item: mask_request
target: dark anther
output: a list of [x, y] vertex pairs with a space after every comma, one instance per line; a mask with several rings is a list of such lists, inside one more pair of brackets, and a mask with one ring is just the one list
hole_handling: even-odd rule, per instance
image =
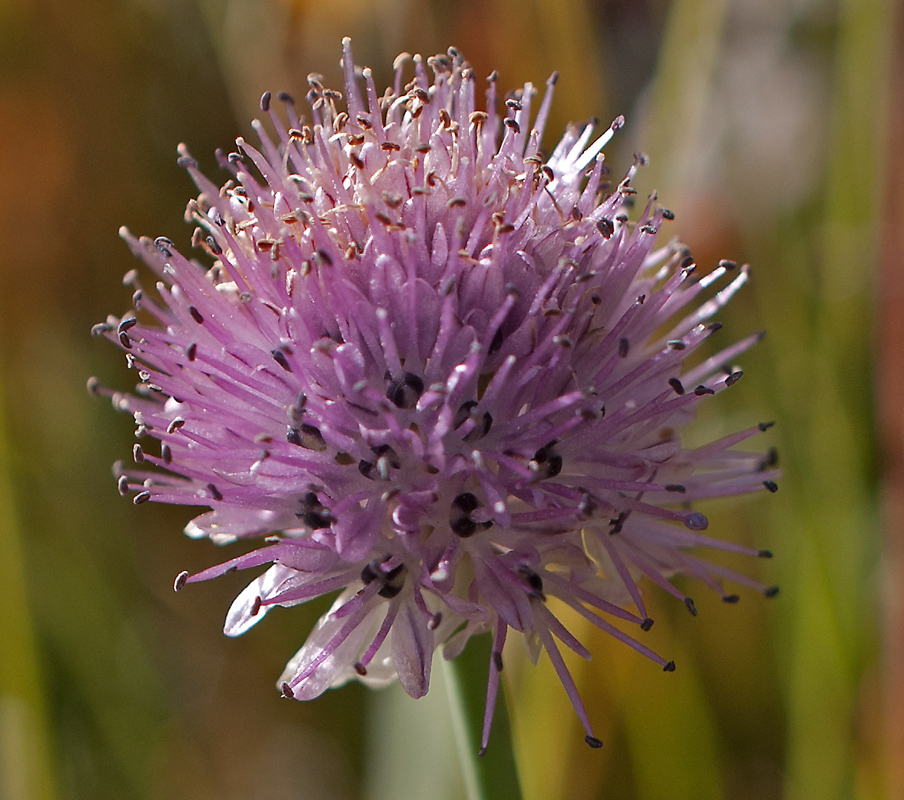
[[712, 395], [716, 392], [711, 388], [701, 384], [695, 387], [694, 392], [695, 396]]
[[699, 512], [693, 512], [688, 514], [684, 519], [684, 524], [689, 530], [698, 531], [706, 530], [708, 526], [708, 520], [706, 516]]
[[585, 736], [585, 741], [591, 748], [595, 749], [599, 749], [603, 747], [603, 742], [599, 739], [589, 734]]
[[378, 591], [378, 595], [386, 599], [391, 599], [397, 596], [401, 592], [402, 586], [401, 584], [397, 585], [387, 583]]
[[127, 349], [131, 349], [131, 342], [130, 338], [126, 332], [119, 333], [119, 340], [123, 347]]
[[669, 484], [665, 486], [665, 490], [669, 492], [686, 493], [686, 487], [682, 485], [678, 484]]
[[306, 525], [313, 530], [329, 527], [333, 520], [332, 514], [320, 501], [316, 493], [312, 491], [308, 491], [300, 501], [301, 511], [295, 515], [301, 518]]
[[737, 263], [731, 260], [723, 259], [719, 261], [718, 266], [723, 268], [727, 270], [732, 270], [737, 268]]
[[204, 318], [200, 311], [194, 306], [189, 306], [188, 310], [189, 313], [196, 323], [201, 324], [204, 322]]
[[674, 672], [676, 668], [676, 665], [674, 661], [669, 661], [664, 665], [663, 670], [665, 672]]
[[769, 492], [774, 493], [778, 491], [778, 485], [774, 481], [768, 480], [763, 482], [764, 486]]
[[150, 500], [150, 491], [144, 491], [135, 495], [133, 499], [133, 505], [140, 505]]
[[680, 340], [671, 340], [666, 343], [670, 349], [681, 351], [686, 349], [686, 343]]
[[118, 478], [117, 483], [117, 488], [120, 495], [125, 496], [128, 492], [129, 485], [127, 476], [123, 475]]
[[141, 445], [136, 443], [133, 447], [133, 458], [135, 462], [139, 464], [144, 462], [145, 458]]
[[271, 94], [268, 90], [261, 95], [260, 104], [261, 111], [265, 113], [269, 111], [271, 98]]
[[683, 385], [679, 378], [674, 377], [669, 379], [668, 383], [677, 395], [682, 395], [686, 392]]
[[216, 501], [222, 501], [223, 497], [216, 485], [212, 483], [207, 483], [207, 489], [212, 498]]
[[454, 534], [462, 538], [468, 538], [481, 529], [485, 529], [491, 526], [491, 521], [479, 524], [470, 517], [471, 513], [479, 507], [479, 501], [475, 495], [469, 492], [465, 492], [456, 496], [451, 504], [450, 527]]
[[475, 415], [474, 409], [479, 405], [476, 401], [467, 401], [459, 407], [453, 421], [453, 426], [456, 430], [462, 426], [468, 419], [474, 418], [475, 426], [464, 438], [465, 441], [473, 441], [485, 437], [489, 432], [492, 426], [493, 418], [488, 412], [484, 412], [481, 416]]
[[222, 254], [222, 249], [213, 236], [207, 236], [205, 240], [210, 250], [213, 255], [218, 256]]
[[262, 598], [259, 595], [255, 597], [249, 610], [252, 617], [257, 616], [263, 604]]
[[359, 662], [356, 662], [353, 667], [358, 675], [363, 677], [367, 675], [367, 670], [365, 666]]
[[366, 586], [376, 580], [380, 583], [381, 587], [378, 591], [379, 596], [390, 599], [398, 595], [403, 587], [405, 575], [407, 571], [405, 564], [401, 563], [387, 572], [383, 571], [382, 564], [389, 560], [388, 556], [381, 560], [376, 559], [371, 561], [362, 569], [361, 576], [362, 581]]
[[280, 691], [284, 697], [290, 699], [294, 698], [294, 693], [291, 687], [288, 682], [283, 681], [280, 685]]
[[470, 400], [462, 404], [457, 411], [453, 421], [453, 426], [456, 430], [467, 421], [470, 417], [472, 410], [477, 407], [478, 403], [476, 401]]
[[668, 209], [663, 209], [662, 215], [665, 220], [674, 220], [675, 216], [674, 212]]
[[197, 345], [195, 342], [191, 342], [185, 349], [185, 354], [189, 361], [194, 361], [196, 356], [197, 350]]
[[649, 631], [652, 627], [655, 621], [651, 618], [647, 617], [642, 621], [640, 626], [643, 631]]
[[608, 239], [613, 235], [615, 228], [614, 223], [609, 219], [605, 217], [597, 221], [596, 226], [603, 238]]
[[156, 247], [164, 256], [169, 257], [172, 255], [171, 248], [174, 248], [174, 243], [167, 238], [162, 236], [156, 238], [154, 242]]
[[624, 337], [619, 339], [618, 348], [618, 353], [619, 357], [624, 358], [628, 355], [630, 347], [630, 343], [628, 339]]
[[377, 566], [377, 561], [372, 561], [363, 568], [360, 575], [361, 580], [364, 585], [368, 585], [378, 577]]
[[697, 609], [694, 602], [691, 597], [686, 597], [684, 602], [688, 610], [692, 616], [696, 617], [698, 613]]
[[778, 452], [775, 447], [771, 447], [767, 452], [766, 456], [761, 463], [759, 467], [760, 472], [770, 468], [777, 466], [778, 462]]
[[483, 438], [489, 433], [493, 423], [493, 418], [489, 412], [484, 412], [479, 419], [475, 428], [464, 437], [464, 441], [471, 441]]
[[476, 496], [469, 492], [464, 492], [456, 496], [452, 502], [452, 506], [460, 510], [465, 513], [469, 513], [475, 510], [479, 507], [479, 502]]
[[761, 432], [765, 432], [766, 431], [775, 425], [775, 421], [771, 421], [766, 423], [758, 423], [758, 427]]
[[561, 473], [563, 466], [563, 458], [553, 450], [554, 446], [557, 442], [554, 440], [538, 450], [534, 455], [532, 462], [538, 466], [538, 474], [545, 478], [551, 478], [556, 476]]
[[735, 370], [728, 375], [725, 379], [726, 386], [731, 386], [735, 384], [743, 376], [743, 372], [740, 370]]
[[186, 571], [181, 571], [176, 577], [174, 581], [174, 592], [180, 592], [184, 587], [189, 577], [189, 573]]
[[134, 317], [129, 317], [122, 320], [119, 324], [117, 330], [118, 333], [121, 334], [129, 330], [134, 327], [137, 323], [137, 319]]
[[494, 335], [489, 347], [488, 352], [490, 355], [494, 354], [500, 350], [504, 340], [504, 336], [500, 327]]
[[297, 427], [287, 426], [287, 431], [286, 438], [289, 443], [322, 453], [326, 448], [326, 443], [320, 431], [316, 426], [305, 423], [303, 423]]
[[[390, 480], [390, 468], [398, 469], [402, 466], [398, 455], [392, 447], [386, 444], [371, 448], [376, 457], [375, 462], [371, 465], [381, 480]], [[371, 475], [361, 472], [367, 477], [371, 477]], [[363, 469], [359, 464], [359, 470]], [[362, 462], [366, 464], [370, 462]]]
[[722, 597], [722, 602], [730, 604], [736, 604], [740, 599], [739, 595], [735, 594], [727, 595]]
[[406, 372], [400, 380], [389, 380], [386, 391], [386, 396], [396, 407], [406, 409], [413, 408], [424, 391], [424, 383], [420, 377], [412, 373]]
[[492, 653], [492, 661], [493, 665], [498, 672], [501, 672], [503, 669], [503, 660], [502, 653], [494, 650]]
[[773, 586], [768, 588], [764, 591], [764, 595], [768, 598], [773, 598], [779, 593], [780, 589], [778, 586]]
[[758, 557], [763, 558], [769, 559], [773, 558], [773, 554], [771, 550], [758, 550]]
[[530, 588], [532, 593], [544, 601], [545, 599], [543, 592], [543, 582], [541, 576], [531, 568], [524, 564], [517, 566], [517, 572], [525, 581]]
[[610, 531], [610, 535], [618, 534], [622, 531], [624, 523], [628, 516], [627, 512], [622, 512], [614, 519], [610, 519], [610, 524], [612, 527]]
[[428, 630], [434, 630], [438, 628], [442, 621], [443, 616], [441, 612], [436, 612], [427, 623]]
[[690, 254], [685, 256], [680, 263], [680, 267], [685, 269], [695, 264], [694, 259]]
[[171, 448], [166, 444], [161, 445], [161, 457], [164, 463], [168, 465], [172, 462], [172, 457]]
[[278, 348], [271, 351], [271, 355], [278, 364], [287, 372], [291, 372], [291, 368], [284, 352]]
[[167, 433], [171, 434], [185, 425], [185, 420], [180, 417], [176, 417], [171, 421], [167, 427]]
[[99, 323], [92, 326], [91, 331], [92, 336], [100, 336], [110, 331], [112, 327], [106, 323]]

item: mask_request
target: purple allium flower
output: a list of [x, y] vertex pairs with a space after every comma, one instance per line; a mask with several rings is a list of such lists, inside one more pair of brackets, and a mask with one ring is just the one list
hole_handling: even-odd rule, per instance
[[119, 489], [137, 504], [152, 501], [209, 507], [185, 531], [220, 543], [265, 536], [267, 545], [195, 575], [180, 574], [175, 588], [237, 570], [271, 565], [240, 594], [229, 611], [224, 632], [239, 636], [272, 609], [335, 593], [336, 599], [278, 682], [285, 696], [308, 700], [352, 677], [377, 686], [397, 678], [413, 698], [427, 693], [435, 648], [454, 658], [475, 633], [493, 635], [483, 739], [487, 743], [508, 630], [523, 634], [534, 658], [547, 651], [593, 747], [599, 746], [559, 647], [590, 657], [546, 602], [553, 597], [669, 671], [675, 666], [614, 626], [613, 618], [648, 629], [651, 621], [636, 582], [644, 575], [695, 610], [692, 601], [670, 582], [675, 573], [690, 574], [734, 602], [721, 580], [775, 591], [688, 552], [703, 546], [763, 557], [770, 554], [708, 538], [697, 500], [775, 488], [774, 457], [732, 449], [768, 426], [756, 426], [695, 449], [683, 448], [678, 430], [693, 419], [697, 405], [738, 381], [734, 359], [762, 337], [757, 333], [702, 360], [691, 356], [720, 326], [709, 320], [747, 279], [747, 270], [726, 261], [702, 278], [680, 243], [655, 244], [672, 214], [650, 200], [635, 223], [628, 219], [636, 163], [610, 195], [601, 151], [623, 119], [593, 139], [594, 123], [570, 128], [547, 159], [539, 149], [556, 79], [552, 78], [531, 124], [535, 90], [530, 84], [507, 98], [498, 115], [495, 74], [488, 81], [486, 111], [476, 110], [476, 77], [457, 51], [414, 63], [414, 80], [403, 85], [404, 58], [397, 60], [394, 86], [379, 98], [369, 69], [356, 73], [348, 40], [344, 41], [345, 99], [310, 75], [311, 125], [304, 124], [289, 97], [282, 95], [288, 130], [264, 94], [261, 104], [278, 134], [275, 142], [256, 121], [259, 149], [239, 138], [237, 151], [219, 159], [233, 177], [221, 188], [204, 177], [183, 147], [180, 160], [201, 191], [186, 210], [209, 267], [185, 258], [168, 239], [123, 238], [160, 279], [153, 300], [130, 272], [135, 312], [95, 328], [122, 347], [141, 380], [137, 396], [108, 392], [117, 408], [133, 413], [140, 433], [160, 441], [159, 456], [135, 444], [136, 468], [118, 468]]

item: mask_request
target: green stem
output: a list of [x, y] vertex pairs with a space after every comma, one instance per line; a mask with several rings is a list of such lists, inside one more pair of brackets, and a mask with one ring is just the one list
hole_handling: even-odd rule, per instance
[[484, 800], [484, 796], [478, 776], [477, 756], [468, 735], [468, 715], [464, 706], [464, 699], [458, 671], [453, 662], [440, 658], [443, 671], [454, 737], [461, 767], [466, 796], [470, 800]]
[[478, 756], [484, 715], [490, 647], [490, 636], [481, 636], [471, 640], [463, 653], [451, 663], [440, 657], [446, 685], [454, 734], [468, 800], [483, 800], [487, 798], [505, 798], [509, 800], [519, 800], [523, 797], [515, 760], [511, 724], [504, 694], [500, 687], [493, 727], [486, 755]]

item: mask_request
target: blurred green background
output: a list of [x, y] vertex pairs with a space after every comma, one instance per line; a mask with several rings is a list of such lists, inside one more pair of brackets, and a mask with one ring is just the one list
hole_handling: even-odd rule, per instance
[[132, 422], [84, 391], [87, 375], [115, 388], [130, 388], [120, 353], [88, 335], [92, 324], [128, 308], [130, 291], [119, 280], [135, 264], [116, 233], [122, 223], [141, 235], [167, 235], [187, 250], [190, 231], [181, 218], [193, 186], [174, 161], [180, 140], [218, 182], [213, 150], [246, 135], [264, 89], [303, 95], [311, 70], [338, 88], [341, 36], [352, 35], [356, 59], [385, 84], [398, 51], [432, 54], [456, 44], [483, 76], [497, 68], [506, 89], [561, 71], [550, 132], [572, 120], [629, 118], [606, 155], [617, 176], [641, 149], [652, 159], [636, 184], [677, 212], [676, 228], [704, 267], [723, 257], [752, 263], [754, 280], [720, 315], [730, 338], [767, 327], [770, 337], [744, 358], [745, 381], [705, 409], [690, 437], [702, 440], [761, 421], [778, 420], [765, 445], [777, 445], [785, 475], [778, 495], [718, 503], [707, 509], [718, 536], [775, 550], [772, 562], [725, 561], [783, 589], [771, 602], [747, 590], [734, 608], [695, 588], [699, 618], [651, 588], [646, 592], [658, 623], [645, 640], [680, 666], [673, 676], [576, 622], [595, 659], [572, 664], [604, 749], [591, 752], [546, 659], [537, 669], [514, 670], [514, 740], [526, 799], [825, 800], [904, 797], [904, 120], [904, 15], [893, 0], [354, 0], [314, 3], [309, 0], [0, 0], [0, 600], [0, 800], [188, 799], [192, 800], [458, 798], [464, 793], [441, 685], [417, 703], [395, 688], [375, 694], [350, 685], [304, 705], [281, 700], [273, 683], [325, 604], [278, 612], [238, 641], [220, 635], [224, 613], [247, 576], [229, 576], [175, 596], [171, 579], [233, 555], [180, 535], [190, 510], [147, 505], [137, 509], [116, 494], [109, 465], [131, 452]]

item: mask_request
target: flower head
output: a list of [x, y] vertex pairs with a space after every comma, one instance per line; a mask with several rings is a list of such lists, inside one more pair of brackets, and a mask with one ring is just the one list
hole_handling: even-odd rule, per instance
[[260, 107], [272, 119], [275, 141], [257, 121], [258, 148], [244, 141], [220, 162], [233, 175], [221, 189], [203, 176], [183, 146], [180, 159], [201, 191], [186, 209], [208, 266], [186, 259], [168, 239], [123, 238], [158, 277], [158, 300], [147, 295], [132, 272], [135, 312], [95, 327], [122, 347], [141, 380], [137, 396], [109, 392], [116, 406], [133, 414], [141, 433], [159, 441], [159, 456], [135, 445], [136, 468], [118, 469], [119, 490], [138, 503], [152, 501], [209, 507], [185, 531], [221, 543], [266, 536], [266, 546], [195, 575], [180, 574], [175, 588], [231, 571], [271, 565], [238, 596], [228, 614], [225, 633], [238, 636], [271, 610], [337, 592], [336, 600], [284, 671], [280, 684], [284, 695], [306, 700], [352, 677], [377, 686], [397, 678], [413, 698], [427, 693], [434, 650], [453, 658], [475, 633], [493, 635], [483, 744], [487, 742], [508, 631], [523, 634], [534, 656], [547, 651], [593, 746], [600, 746], [558, 647], [590, 657], [546, 602], [553, 597], [669, 671], [674, 666], [611, 623], [614, 618], [646, 630], [652, 624], [636, 582], [644, 575], [694, 609], [693, 602], [669, 582], [676, 572], [695, 577], [732, 601], [721, 580], [767, 588], [689, 553], [698, 546], [769, 555], [706, 537], [707, 518], [694, 507], [702, 499], [775, 488], [773, 458], [732, 448], [765, 428], [759, 425], [695, 449], [683, 447], [678, 430], [693, 419], [696, 406], [739, 380], [733, 359], [761, 338], [756, 334], [701, 360], [694, 352], [719, 329], [710, 319], [747, 279], [747, 270], [725, 261], [702, 278], [681, 244], [655, 244], [673, 215], [650, 200], [635, 223], [629, 220], [635, 164], [610, 195], [601, 151], [623, 118], [594, 139], [594, 123], [570, 128], [547, 159], [539, 149], [556, 79], [551, 78], [536, 114], [531, 84], [507, 98], [499, 116], [494, 75], [488, 81], [486, 112], [477, 108], [478, 81], [457, 51], [414, 63], [414, 79], [403, 86], [404, 59], [397, 60], [394, 86], [379, 98], [369, 69], [356, 73], [348, 40], [344, 41], [345, 99], [310, 75], [311, 124], [300, 120], [290, 97], [282, 96], [287, 129], [265, 94]]

